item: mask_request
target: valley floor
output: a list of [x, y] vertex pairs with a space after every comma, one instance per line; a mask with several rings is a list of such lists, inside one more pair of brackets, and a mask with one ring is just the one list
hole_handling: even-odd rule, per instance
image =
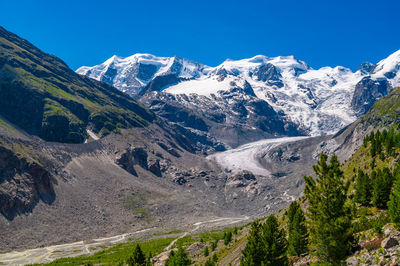
[[71, 243], [26, 250], [21, 252], [16, 251], [0, 254], [0, 265], [17, 265], [36, 264], [47, 263], [59, 258], [68, 257], [74, 257], [82, 255], [89, 255], [99, 251], [99, 250], [110, 247], [117, 244], [126, 242], [131, 240], [145, 237], [149, 239], [164, 237], [176, 237], [166, 248], [166, 250], [170, 249], [178, 239], [180, 239], [190, 234], [210, 230], [216, 228], [229, 226], [239, 224], [250, 221], [250, 217], [246, 216], [241, 217], [215, 217], [209, 220], [202, 221], [192, 224], [187, 225], [186, 231], [184, 231], [179, 234], [173, 234], [169, 235], [165, 231], [165, 235], [158, 233], [158, 231], [155, 227], [137, 231], [114, 236], [95, 239], [91, 241], [82, 241]]
[[[294, 198], [282, 187], [276, 187], [276, 189], [281, 190], [278, 194], [282, 194], [281, 197], [271, 197], [269, 202], [262, 213], [258, 212], [252, 213], [251, 217], [246, 216], [226, 217], [215, 217], [185, 225], [183, 228], [178, 228], [180, 233], [167, 235], [165, 228], [162, 229], [155, 227], [109, 237], [99, 238], [87, 241], [81, 241], [65, 244], [55, 245], [22, 251], [16, 251], [0, 254], [0, 264], [11, 265], [19, 265], [35, 263], [47, 263], [59, 258], [68, 257], [74, 257], [82, 255], [90, 255], [94, 253], [117, 244], [127, 242], [133, 239], [151, 239], [163, 237], [173, 238], [167, 248], [172, 246], [179, 239], [191, 234], [202, 232], [231, 225], [243, 224], [266, 214], [266, 212], [275, 210], [272, 206], [276, 205], [273, 199], [284, 202], [290, 202]], [[234, 149], [219, 153], [213, 154], [207, 158], [218, 163], [221, 167], [234, 173], [246, 170], [251, 172], [257, 175], [266, 177], [270, 175], [269, 171], [262, 166], [259, 159], [268, 152], [281, 144], [293, 143], [310, 137], [283, 137], [285, 138], [266, 139], [246, 144]], [[278, 205], [282, 207], [279, 203], [276, 207], [279, 211]], [[240, 252], [241, 248], [236, 252]]]

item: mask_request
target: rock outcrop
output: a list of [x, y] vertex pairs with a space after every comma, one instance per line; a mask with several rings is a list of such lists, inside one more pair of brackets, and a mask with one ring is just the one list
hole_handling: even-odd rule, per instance
[[390, 83], [385, 79], [380, 79], [374, 80], [369, 77], [364, 77], [361, 81], [356, 84], [355, 89], [351, 103], [351, 106], [356, 113], [360, 115], [364, 114], [369, 110], [376, 100], [386, 95], [391, 88]]
[[116, 159], [116, 163], [124, 169], [133, 175], [138, 177], [138, 174], [134, 167], [137, 165], [144, 169], [149, 171], [158, 177], [162, 177], [162, 168], [160, 164], [160, 158], [156, 158], [152, 155], [150, 157], [145, 148], [141, 147], [131, 147], [126, 150]]
[[0, 146], [0, 212], [9, 219], [13, 219], [16, 214], [22, 213], [30, 211], [39, 200], [49, 204], [53, 201], [55, 196], [53, 188], [52, 179], [50, 173], [38, 162], [31, 162], [21, 156], [17, 155], [11, 150], [4, 147]]

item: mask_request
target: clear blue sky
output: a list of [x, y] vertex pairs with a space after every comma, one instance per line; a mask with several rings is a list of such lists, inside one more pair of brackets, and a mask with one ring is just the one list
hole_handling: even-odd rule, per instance
[[364, 61], [377, 62], [400, 48], [400, 0], [366, 0], [362, 1], [344, 0], [310, 0], [218, 1], [152, 1], [148, 0], [136, 1], [108, 0], [89, 1], [81, 0], [0, 0], [0, 25], [28, 40], [41, 49], [60, 57], [73, 69], [83, 65], [94, 65], [102, 62], [113, 55], [128, 56], [135, 53], [150, 53], [159, 56], [180, 56], [213, 66], [220, 64], [226, 58], [237, 59], [251, 57], [258, 54], [270, 56], [285, 55], [293, 55], [297, 58], [305, 61], [314, 68], [341, 65], [355, 69]]

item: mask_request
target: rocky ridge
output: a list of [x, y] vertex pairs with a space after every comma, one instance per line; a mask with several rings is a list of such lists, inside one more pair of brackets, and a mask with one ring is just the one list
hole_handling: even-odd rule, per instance
[[[205, 117], [214, 117], [215, 122], [221, 128], [229, 130], [228, 120], [236, 121], [244, 120], [250, 116], [247, 133], [262, 138], [268, 134], [281, 136], [290, 135], [289, 131], [298, 134], [317, 135], [332, 134], [355, 120], [359, 116], [366, 112], [377, 99], [385, 95], [394, 87], [399, 86], [400, 50], [376, 64], [362, 63], [356, 73], [345, 67], [325, 67], [315, 70], [302, 61], [290, 56], [271, 57], [261, 56], [240, 60], [227, 60], [217, 67], [209, 67], [203, 66], [199, 68], [191, 67], [192, 75], [171, 74], [171, 71], [159, 72], [153, 79], [149, 79], [145, 87], [135, 94], [130, 94], [141, 99], [146, 105], [152, 107], [152, 102], [164, 102], [168, 99], [181, 108], [188, 110], [200, 111]], [[129, 58], [139, 58], [143, 55], [139, 54], [121, 60], [131, 62], [127, 64], [109, 66], [109, 60], [99, 66], [79, 68], [77, 72], [99, 80], [104, 77], [97, 71], [108, 67], [115, 68], [118, 73], [135, 68], [139, 64]], [[280, 123], [293, 129], [289, 130], [279, 130], [266, 128], [262, 122], [270, 112], [266, 111], [261, 114], [253, 111], [249, 106], [253, 100], [259, 101], [279, 115]], [[113, 78], [119, 81], [109, 82], [121, 90], [130, 84], [128, 80], [123, 80], [117, 75]], [[140, 64], [156, 65], [163, 61], [173, 60], [168, 58], [150, 56], [154, 61], [141, 61]], [[209, 130], [208, 136], [224, 143], [228, 146], [232, 146], [214, 132]], [[155, 113], [161, 114], [165, 112], [162, 108], [154, 108]], [[180, 69], [185, 69], [186, 63], [182, 60]], [[232, 138], [240, 138], [240, 134], [232, 134]], [[189, 130], [198, 129], [185, 125]], [[154, 93], [160, 90], [164, 93]]]

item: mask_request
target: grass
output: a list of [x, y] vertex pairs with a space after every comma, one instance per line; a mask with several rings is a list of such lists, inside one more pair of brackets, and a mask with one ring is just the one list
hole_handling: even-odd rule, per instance
[[45, 98], [44, 113], [44, 117], [55, 116], [63, 116], [67, 118], [70, 122], [78, 124], [83, 124], [83, 122], [79, 119], [66, 108], [58, 103], [58, 102], [52, 100], [48, 98]]
[[[4, 44], [6, 57], [3, 69], [6, 76], [11, 76], [12, 80], [3, 81], [2, 88], [13, 97], [26, 97], [22, 99], [17, 107], [19, 111], [18, 115], [2, 110], [10, 122], [19, 126], [29, 133], [38, 134], [42, 132], [41, 136], [47, 141], [49, 137], [46, 133], [51, 131], [51, 123], [54, 123], [55, 119], [50, 120], [32, 119], [32, 108], [28, 103], [31, 97], [39, 105], [44, 102], [43, 109], [34, 110], [39, 116], [43, 112], [43, 118], [55, 116], [66, 117], [72, 126], [58, 130], [67, 132], [56, 139], [50, 139], [51, 141], [72, 142], [82, 142], [82, 138], [65, 139], [64, 136], [75, 135], [77, 128], [82, 129], [89, 127], [101, 137], [113, 132], [118, 133], [122, 128], [144, 127], [155, 119], [154, 115], [147, 109], [130, 98], [106, 85], [82, 78], [72, 71], [68, 71], [67, 66], [54, 57], [44, 54], [20, 40], [0, 37], [0, 44]], [[0, 126], [13, 133], [11, 128], [5, 122], [0, 119]], [[25, 118], [33, 121], [33, 125], [20, 124]], [[19, 90], [13, 89], [16, 83]], [[7, 104], [4, 98], [1, 103]]]
[[6, 122], [0, 117], [0, 126], [4, 128], [7, 131], [12, 134], [16, 135], [18, 134], [17, 131], [16, 131]]
[[141, 214], [144, 216], [148, 215], [147, 214], [147, 211], [145, 207], [145, 205], [147, 202], [147, 201], [143, 195], [139, 194], [135, 194], [127, 197], [124, 202], [123, 205], [124, 208], [129, 210], [133, 212], [135, 214]]
[[175, 238], [159, 238], [154, 240], [141, 241], [137, 240], [126, 243], [122, 243], [108, 249], [97, 252], [92, 255], [83, 255], [75, 257], [65, 258], [58, 259], [50, 263], [41, 265], [79, 265], [90, 264], [113, 265], [118, 265], [119, 263], [123, 263], [132, 255], [133, 251], [138, 243], [141, 247], [142, 251], [147, 255], [151, 252], [153, 256], [162, 252]]
[[24, 157], [27, 161], [31, 162], [35, 162], [37, 165], [41, 166], [39, 155], [40, 152], [37, 150], [33, 150], [33, 148], [29, 146], [22, 143], [16, 142], [12, 142], [0, 139], [0, 146], [4, 146], [3, 147], [12, 151], [18, 156]]
[[194, 243], [203, 241], [204, 242], [211, 242], [217, 240], [217, 241], [223, 239], [224, 235], [224, 233], [231, 231], [232, 233], [233, 229], [234, 228], [226, 228], [222, 229], [219, 229], [201, 233], [199, 234], [188, 235], [182, 238], [178, 239], [174, 246], [175, 247], [181, 246], [183, 247], [187, 247]]
[[378, 123], [382, 125], [386, 125], [394, 123], [398, 123], [400, 120], [400, 88], [393, 88], [388, 95], [384, 96], [380, 100], [376, 102], [368, 113], [363, 117], [363, 122], [368, 120], [373, 121], [378, 121]]

